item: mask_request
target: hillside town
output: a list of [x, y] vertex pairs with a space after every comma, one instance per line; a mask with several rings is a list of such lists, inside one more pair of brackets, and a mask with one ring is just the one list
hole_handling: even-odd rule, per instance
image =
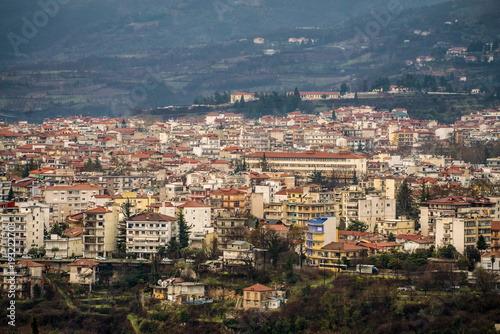
[[[4, 259], [15, 258], [20, 275], [15, 289], [19, 298], [33, 298], [36, 285], [43, 290], [42, 270], [67, 272], [69, 282], [90, 287], [103, 283], [101, 266], [125, 261], [172, 265], [180, 260], [214, 271], [235, 271], [284, 265], [286, 252], [295, 254], [295, 265], [337, 272], [370, 265], [362, 260], [379, 254], [425, 252], [431, 259], [433, 252], [453, 249], [450, 262], [478, 251], [477, 263], [469, 263], [498, 273], [500, 249], [500, 157], [488, 157], [484, 163], [472, 163], [451, 157], [450, 143], [467, 147], [496, 142], [500, 131], [500, 110], [478, 110], [449, 125], [410, 119], [405, 108], [386, 110], [373, 106], [361, 106], [304, 114], [296, 110], [285, 117], [265, 116], [258, 119], [245, 119], [240, 114], [215, 112], [199, 118], [179, 119], [164, 122], [133, 118], [106, 118], [76, 117], [48, 119], [39, 125], [27, 122], [1, 123], [0, 148], [2, 174], [1, 189], [1, 253]], [[203, 303], [222, 297], [220, 293], [207, 293], [205, 282], [184, 277], [164, 277], [158, 271], [151, 295], [156, 299], [184, 303]], [[257, 284], [244, 289], [236, 308], [277, 309], [287, 299], [280, 288]], [[2, 262], [2, 289], [9, 289], [7, 262]], [[441, 154], [431, 154], [431, 146], [440, 148]], [[371, 264], [369, 272], [379, 270]]]

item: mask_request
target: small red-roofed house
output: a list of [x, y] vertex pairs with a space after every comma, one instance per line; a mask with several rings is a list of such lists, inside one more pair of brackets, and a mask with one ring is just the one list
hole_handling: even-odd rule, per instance
[[260, 309], [264, 310], [269, 307], [268, 302], [269, 298], [276, 296], [276, 290], [268, 287], [261, 284], [256, 284], [249, 287], [243, 289], [243, 295], [241, 307], [246, 310], [251, 309]]
[[73, 284], [95, 285], [97, 281], [97, 274], [98, 262], [93, 261], [86, 259], [80, 259], [67, 265], [70, 267], [70, 277], [69, 282]]

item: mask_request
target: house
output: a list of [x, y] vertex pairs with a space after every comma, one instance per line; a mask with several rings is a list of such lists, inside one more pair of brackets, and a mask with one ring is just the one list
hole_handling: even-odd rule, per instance
[[487, 270], [495, 271], [499, 272], [500, 270], [500, 252], [490, 252], [492, 253], [487, 253], [482, 255], [481, 258], [481, 266]]
[[253, 245], [245, 241], [237, 240], [231, 242], [227, 244], [227, 248], [223, 249], [223, 260], [226, 265], [245, 265], [249, 260], [252, 264], [254, 258], [253, 253]]
[[[42, 275], [42, 271], [43, 265], [39, 263], [31, 261], [21, 261], [15, 264], [13, 269], [7, 261], [0, 264], [0, 283], [1, 291], [8, 292], [11, 290], [15, 290], [16, 298], [23, 299], [28, 299], [38, 297], [43, 293], [44, 279]], [[13, 276], [13, 271], [15, 274], [15, 281], [12, 280]], [[35, 288], [36, 285], [40, 288]], [[14, 289], [11, 288], [13, 284]]]
[[202, 282], [187, 282], [182, 279], [177, 277], [164, 280], [159, 280], [153, 288], [153, 296], [158, 299], [165, 300], [172, 302], [188, 304], [195, 304], [206, 302], [208, 302], [206, 291], [207, 284]]
[[246, 310], [251, 309], [258, 309], [265, 310], [269, 308], [269, 299], [276, 296], [276, 290], [268, 287], [261, 284], [256, 284], [249, 287], [243, 289], [243, 295], [242, 300], [241, 307]]
[[70, 268], [70, 277], [69, 282], [73, 284], [90, 285], [95, 285], [98, 280], [97, 274], [98, 264], [100, 263], [85, 259], [80, 259], [68, 264]]

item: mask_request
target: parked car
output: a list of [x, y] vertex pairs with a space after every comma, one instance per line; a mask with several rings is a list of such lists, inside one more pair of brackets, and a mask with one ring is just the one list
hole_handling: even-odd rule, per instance
[[63, 259], [59, 256], [57, 256], [53, 258], [55, 259], [53, 260], [61, 260]]
[[34, 258], [30, 255], [26, 255], [28, 254], [24, 255], [20, 258], [25, 259], [32, 259]]
[[161, 262], [167, 263], [171, 263], [174, 261], [171, 259], [167, 258], [163, 258]]
[[104, 261], [107, 259], [105, 257], [97, 256], [94, 258], [97, 260]]

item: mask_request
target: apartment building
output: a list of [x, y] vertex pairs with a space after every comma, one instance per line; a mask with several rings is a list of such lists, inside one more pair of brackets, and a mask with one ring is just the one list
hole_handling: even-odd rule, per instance
[[350, 153], [337, 153], [315, 152], [300, 153], [284, 152], [257, 152], [245, 156], [247, 165], [252, 169], [260, 169], [263, 156], [265, 155], [266, 160], [269, 170], [293, 174], [309, 174], [316, 170], [322, 172], [326, 175], [336, 169], [355, 171], [360, 175], [366, 174], [366, 157]]
[[118, 210], [115, 206], [112, 211], [104, 207], [97, 207], [97, 208], [85, 211], [83, 214], [83, 222], [84, 226], [83, 237], [83, 255], [85, 258], [106, 257], [111, 257], [112, 253], [116, 251], [116, 238], [118, 234], [118, 227], [119, 221]]
[[222, 211], [216, 219], [216, 225], [217, 239], [219, 247], [223, 249], [228, 248], [228, 246], [231, 242], [236, 241], [242, 240], [245, 238], [246, 232], [245, 224], [246, 218], [242, 216], [236, 216], [232, 215], [227, 211]]
[[[56, 234], [51, 234], [49, 239], [45, 240], [45, 248], [49, 257], [59, 257], [64, 258], [75, 257], [79, 257], [83, 255], [83, 237], [76, 237], [72, 238], [62, 237]], [[52, 251], [53, 249], [57, 249], [57, 251]]]
[[157, 253], [157, 248], [161, 246], [166, 246], [169, 241], [178, 237], [177, 218], [174, 217], [152, 212], [146, 212], [130, 217], [126, 222], [127, 226], [126, 231], [126, 237], [127, 253], [134, 253], [138, 256], [144, 258], [150, 258], [153, 254]]
[[21, 256], [27, 254], [30, 249], [35, 247], [40, 249], [44, 244], [44, 228], [49, 228], [49, 206], [35, 201], [29, 201], [25, 202], [16, 202], [14, 206], [2, 208], [0, 213], [1, 229], [0, 241], [1, 249], [1, 254], [4, 256], [9, 253], [9, 248], [14, 248], [15, 256]]
[[233, 188], [223, 188], [211, 192], [211, 201], [212, 205], [221, 207], [229, 211], [233, 214], [244, 213], [246, 210], [246, 205], [245, 201], [247, 194], [246, 192]]
[[190, 239], [193, 245], [201, 245], [203, 240], [206, 235], [214, 232], [214, 228], [211, 221], [212, 210], [212, 206], [192, 201], [188, 201], [183, 204], [177, 206], [178, 210], [182, 210], [185, 220], [190, 228]]
[[104, 195], [104, 190], [102, 187], [88, 184], [75, 184], [73, 185], [67, 185], [47, 186], [42, 188], [44, 202], [50, 206], [51, 210], [49, 217], [50, 221], [62, 222], [66, 216], [86, 211], [91, 203], [91, 197], [94, 195]]
[[319, 266], [323, 261], [323, 254], [321, 250], [324, 246], [332, 242], [338, 242], [337, 223], [337, 219], [333, 216], [322, 216], [309, 220], [306, 224], [307, 228], [306, 235], [306, 257], [313, 266]]
[[[2, 293], [6, 296], [12, 289], [12, 284], [14, 287], [15, 295], [16, 299], [28, 299], [38, 297], [43, 293], [44, 279], [42, 274], [43, 264], [31, 261], [20, 261], [13, 266], [13, 269], [8, 262], [0, 263], [0, 285]], [[10, 280], [15, 276], [15, 281]], [[38, 295], [34, 292], [38, 289]], [[38, 288], [34, 287], [38, 285]]]
[[482, 234], [489, 250], [491, 247], [491, 228], [492, 224], [491, 217], [484, 215], [484, 212], [474, 212], [470, 211], [468, 212], [459, 213], [455, 216], [443, 216], [435, 218], [435, 241], [436, 247], [441, 247], [449, 245], [453, 245], [459, 253], [464, 253], [467, 247], [476, 248], [478, 237]]
[[422, 233], [423, 236], [431, 235], [431, 236], [435, 235], [436, 229], [436, 220], [440, 217], [466, 217], [474, 215], [486, 217], [492, 220], [496, 211], [499, 211], [494, 202], [492, 202], [487, 198], [477, 198], [477, 199], [461, 196], [448, 196], [448, 197], [427, 201], [420, 204], [420, 221]]
[[358, 199], [358, 220], [366, 223], [369, 227], [368, 231], [374, 231], [375, 226], [381, 221], [392, 219], [396, 219], [396, 199], [390, 199], [379, 196], [372, 195], [368, 195], [364, 198]]
[[281, 220], [286, 225], [297, 224], [301, 226], [306, 226], [307, 221], [314, 218], [333, 215], [338, 211], [338, 204], [331, 201], [327, 201], [321, 202], [313, 200], [311, 197], [306, 197], [300, 202], [289, 200], [278, 202], [271, 202], [264, 206], [264, 219], [272, 219]]
[[415, 234], [415, 224], [414, 220], [406, 219], [402, 218], [400, 219], [384, 219], [379, 222], [378, 230], [380, 234], [387, 236], [391, 234], [395, 236], [403, 234]]

